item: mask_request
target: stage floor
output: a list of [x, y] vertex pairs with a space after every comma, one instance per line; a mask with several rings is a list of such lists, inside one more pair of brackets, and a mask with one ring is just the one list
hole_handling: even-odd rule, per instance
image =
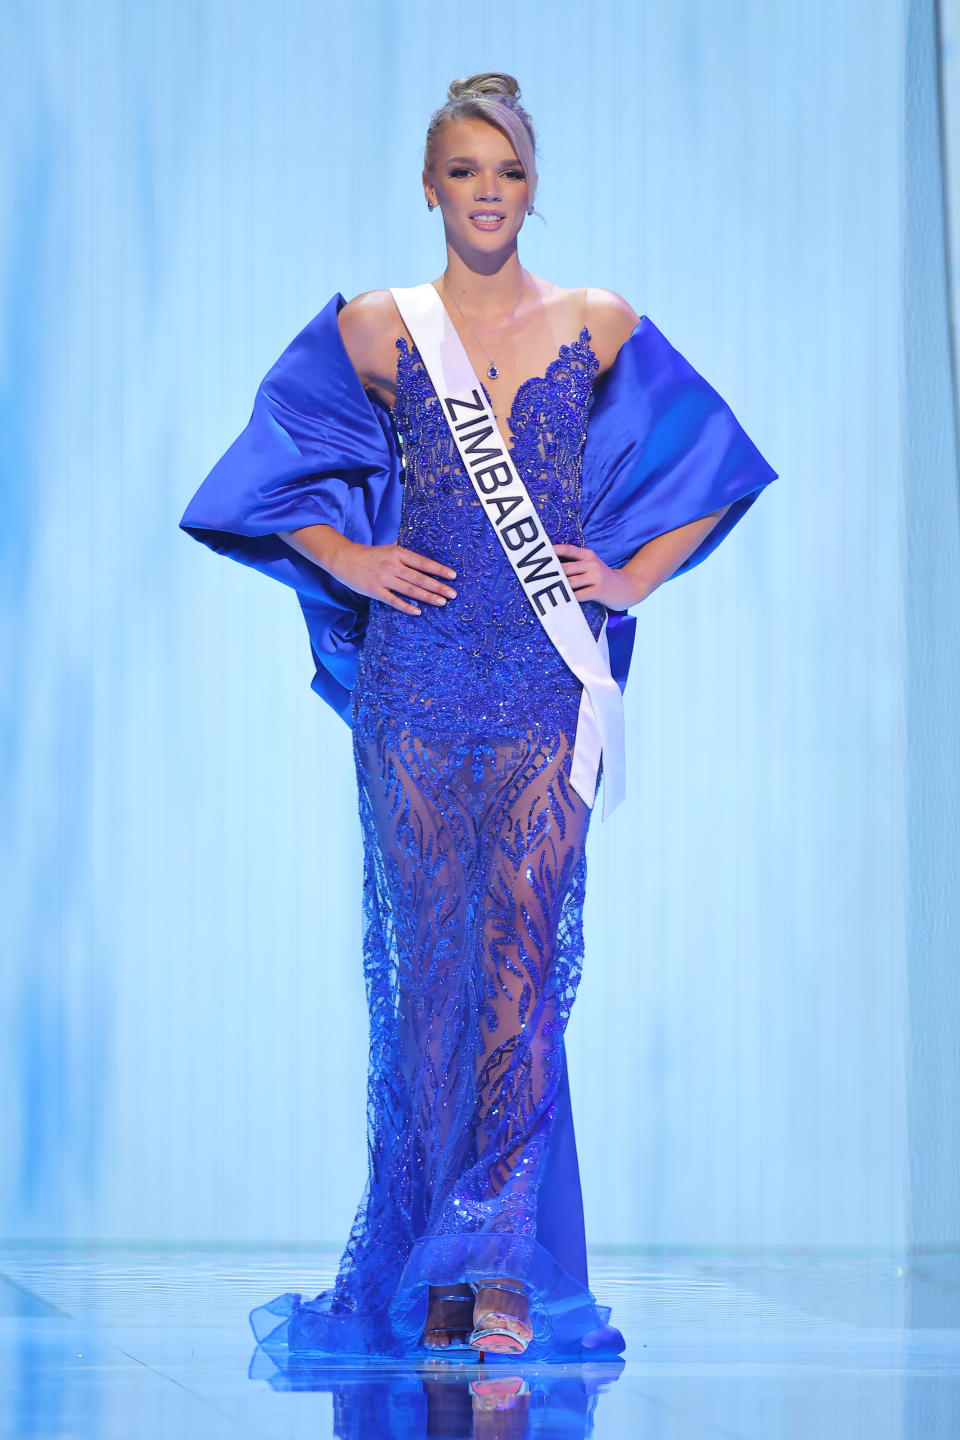
[[699, 1249], [591, 1254], [590, 1285], [628, 1341], [622, 1362], [567, 1366], [450, 1361], [445, 1365], [307, 1367], [283, 1374], [257, 1349], [247, 1318], [249, 1310], [287, 1289], [310, 1297], [329, 1282], [339, 1254], [335, 1249], [207, 1249], [0, 1245], [0, 1436], [36, 1440], [216, 1440], [221, 1437], [297, 1440], [475, 1437], [697, 1440], [720, 1436], [740, 1440], [947, 1440], [960, 1426], [960, 1248], [912, 1254]]

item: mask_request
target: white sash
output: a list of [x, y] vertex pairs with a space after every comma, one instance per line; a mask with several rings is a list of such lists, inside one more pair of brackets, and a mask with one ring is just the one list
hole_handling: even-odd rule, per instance
[[625, 796], [624, 717], [622, 693], [610, 670], [605, 620], [597, 642], [512, 459], [498, 423], [459, 336], [436, 288], [430, 283], [390, 290], [424, 363], [473, 486], [528, 600], [563, 659], [583, 685], [569, 782], [592, 809], [601, 753], [604, 761], [602, 817], [605, 821]]

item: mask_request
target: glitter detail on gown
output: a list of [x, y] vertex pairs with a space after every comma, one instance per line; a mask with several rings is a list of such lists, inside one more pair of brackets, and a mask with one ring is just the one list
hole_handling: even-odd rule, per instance
[[[393, 422], [405, 461], [399, 544], [454, 568], [456, 597], [409, 615], [373, 598], [352, 697], [353, 746], [364, 849], [363, 958], [370, 1022], [367, 1182], [333, 1287], [308, 1301], [289, 1293], [250, 1313], [258, 1340], [310, 1354], [388, 1356], [422, 1350], [428, 1286], [510, 1275], [526, 1285], [534, 1334], [527, 1358], [616, 1354], [624, 1340], [589, 1291], [580, 1185], [563, 1039], [582, 971], [586, 838], [591, 812], [568, 782], [582, 686], [556, 650], [525, 596], [466, 473], [419, 352], [400, 337]], [[552, 541], [585, 544], [580, 513], [581, 464], [597, 362], [586, 326], [545, 369], [519, 386], [508, 422], [512, 455]], [[586, 600], [582, 609], [596, 638], [607, 610], [601, 603]]]

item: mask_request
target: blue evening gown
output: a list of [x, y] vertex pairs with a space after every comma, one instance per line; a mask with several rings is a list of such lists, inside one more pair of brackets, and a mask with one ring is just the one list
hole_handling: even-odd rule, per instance
[[[390, 1357], [429, 1353], [422, 1344], [429, 1286], [511, 1275], [526, 1285], [534, 1334], [525, 1358], [558, 1360], [617, 1355], [625, 1342], [590, 1289], [564, 1036], [584, 964], [585, 843], [592, 812], [568, 783], [581, 691], [525, 597], [467, 475], [417, 348], [398, 338], [397, 399], [392, 411], [364, 395], [336, 331], [339, 294], [286, 351], [262, 384], [249, 426], [195, 495], [181, 523], [197, 539], [294, 586], [307, 622], [317, 669], [314, 686], [350, 723], [363, 843], [363, 962], [369, 1012], [368, 1178], [333, 1286], [309, 1298], [290, 1290], [250, 1312], [254, 1335], [274, 1356]], [[647, 539], [729, 503], [731, 509], [682, 570], [700, 562], [775, 476], [721, 399], [644, 317], [596, 388], [598, 364], [587, 328], [562, 347], [544, 372], [520, 385], [505, 429], [513, 457], [552, 541], [592, 545], [610, 564], [620, 564]], [[276, 532], [325, 521], [363, 543], [398, 543], [454, 568], [456, 597], [412, 615], [354, 595], [277, 539]], [[608, 624], [613, 672], [624, 685], [630, 650], [616, 637], [612, 612]], [[583, 610], [596, 637], [607, 607], [585, 600]], [[590, 420], [599, 391], [602, 423]]]

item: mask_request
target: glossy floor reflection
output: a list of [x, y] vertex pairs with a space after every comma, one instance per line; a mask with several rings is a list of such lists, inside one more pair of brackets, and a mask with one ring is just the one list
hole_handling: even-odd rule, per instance
[[420, 1366], [280, 1367], [256, 1347], [246, 1319], [251, 1308], [288, 1288], [312, 1295], [330, 1280], [336, 1252], [47, 1248], [0, 1245], [0, 1324], [3, 1336], [0, 1435], [35, 1440], [191, 1440], [195, 1437], [347, 1437], [351, 1440], [554, 1437], [614, 1440], [735, 1437], [739, 1440], [852, 1440], [945, 1440], [960, 1428], [960, 1250], [896, 1256], [697, 1252], [592, 1256], [590, 1284], [628, 1339], [622, 1362], [564, 1366], [426, 1361]]

